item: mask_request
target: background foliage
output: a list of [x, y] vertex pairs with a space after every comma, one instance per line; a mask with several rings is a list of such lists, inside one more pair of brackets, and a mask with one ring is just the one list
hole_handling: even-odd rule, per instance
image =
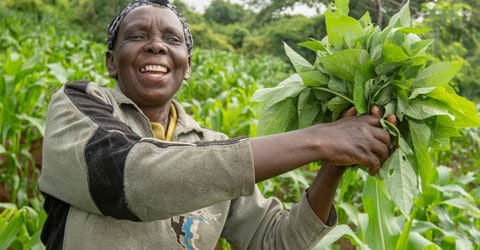
[[[128, 1], [90, 0], [5, 0], [0, 3], [0, 162], [0, 250], [9, 245], [12, 249], [43, 249], [38, 236], [46, 215], [41, 208], [42, 198], [35, 186], [41, 166], [41, 143], [46, 110], [51, 94], [65, 82], [80, 79], [88, 79], [104, 85], [113, 85], [105, 70], [104, 59], [104, 30], [113, 15]], [[260, 108], [249, 102], [251, 95], [259, 88], [274, 86], [291, 73], [291, 66], [287, 64], [282, 44], [284, 40], [297, 51], [296, 43], [311, 37], [320, 38], [325, 35], [323, 14], [312, 17], [284, 15], [284, 10], [300, 1], [267, 1], [250, 1], [245, 9], [227, 2], [219, 0], [203, 14], [195, 13], [178, 0], [176, 4], [181, 8], [191, 24], [195, 42], [192, 76], [178, 94], [177, 99], [185, 105], [189, 113], [204, 125], [224, 132], [230, 136], [256, 136], [257, 122]], [[415, 202], [417, 209], [411, 223], [412, 232], [422, 236], [409, 243], [408, 249], [420, 249], [424, 247], [451, 249], [480, 249], [480, 224], [478, 208], [480, 193], [480, 176], [475, 173], [480, 163], [480, 130], [471, 129], [452, 141], [452, 147], [450, 151], [431, 152], [439, 173], [437, 183], [424, 192]], [[480, 61], [478, 12], [480, 3], [474, 0], [447, 1], [411, 1], [413, 15], [421, 21], [417, 25], [431, 28], [430, 36], [435, 39], [432, 59], [447, 61], [461, 58], [466, 64], [455, 81], [455, 86], [463, 96], [479, 102], [480, 72], [477, 66]], [[367, 249], [374, 244], [368, 236], [361, 191], [369, 186], [363, 172], [350, 170], [345, 176], [336, 198], [340, 225], [319, 247], [349, 249], [353, 246]], [[286, 207], [298, 199], [313, 177], [318, 166], [311, 165], [259, 184], [266, 196], [274, 195], [283, 201]], [[379, 17], [374, 6], [384, 1], [358, 0], [350, 9], [363, 13], [367, 10], [373, 12], [372, 17]], [[394, 13], [401, 1], [389, 1], [383, 4], [384, 11], [381, 17], [386, 19]], [[219, 7], [228, 18], [220, 19], [212, 14]], [[385, 214], [402, 225], [406, 218]], [[305, 0], [307, 4], [321, 6], [321, 1]], [[392, 238], [403, 237], [400, 230]], [[258, 11], [251, 11], [254, 5]]]

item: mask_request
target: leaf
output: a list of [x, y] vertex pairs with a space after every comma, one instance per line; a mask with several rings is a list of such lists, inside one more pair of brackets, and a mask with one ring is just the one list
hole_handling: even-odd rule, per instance
[[408, 106], [408, 100], [407, 95], [405, 91], [398, 91], [396, 96], [397, 102], [397, 109], [395, 114], [400, 121], [402, 121], [404, 120], [404, 116], [407, 110]]
[[41, 119], [30, 116], [26, 114], [18, 114], [16, 117], [20, 120], [28, 121], [29, 123], [38, 129], [38, 131], [41, 133], [42, 137], [45, 131], [45, 123], [44, 119]]
[[352, 105], [352, 104], [343, 98], [339, 97], [335, 97], [331, 99], [327, 104], [328, 109], [332, 111], [333, 114], [332, 119], [332, 120], [336, 120], [338, 118], [342, 111], [343, 111]]
[[480, 211], [475, 205], [473, 202], [466, 199], [462, 197], [458, 197], [460, 198], [455, 198], [442, 201], [440, 204], [445, 205], [451, 206], [459, 209], [473, 211], [476, 215], [477, 213], [477, 217], [480, 217]]
[[313, 65], [309, 62], [303, 57], [291, 48], [288, 44], [284, 42], [284, 47], [286, 54], [295, 68], [296, 72], [301, 72], [313, 70]]
[[61, 63], [49, 63], [51, 64], [47, 64], [47, 66], [50, 70], [52, 75], [61, 83], [65, 83], [68, 81], [69, 77], [69, 75], [67, 71], [63, 66]]
[[411, 33], [416, 34], [423, 34], [431, 31], [433, 29], [429, 28], [411, 27], [401, 27], [396, 30], [396, 32], [401, 32], [407, 34]]
[[407, 249], [422, 249], [429, 250], [429, 249], [436, 250], [440, 248], [433, 242], [432, 242], [424, 237], [424, 236], [416, 232], [411, 232], [408, 236], [408, 244], [409, 242]]
[[354, 82], [355, 82], [354, 87], [354, 94], [353, 96], [354, 104], [358, 114], [365, 114], [368, 110], [368, 104], [370, 100], [365, 95], [365, 86], [368, 80], [373, 78], [376, 76], [374, 67], [371, 60], [367, 60], [355, 73]]
[[[323, 88], [314, 88], [314, 95], [317, 101], [323, 102], [330, 99], [335, 96], [335, 94], [327, 91], [324, 91]], [[321, 108], [320, 106], [319, 108]]]
[[427, 95], [429, 97], [437, 101], [446, 108], [451, 116], [453, 116], [453, 122], [457, 128], [480, 127], [480, 118], [477, 110], [475, 104], [467, 99], [456, 94], [454, 90], [447, 86], [436, 89]]
[[429, 118], [433, 116], [437, 116], [444, 115], [449, 116], [454, 121], [455, 117], [449, 113], [448, 109], [438, 101], [431, 99], [426, 100], [413, 100], [409, 102], [407, 110], [405, 111], [405, 115], [413, 118], [419, 120], [424, 120]]
[[454, 123], [449, 117], [445, 116], [438, 116], [435, 120], [435, 126], [433, 132], [432, 148], [435, 148], [441, 150], [448, 150], [450, 147], [450, 137], [459, 136], [460, 136], [460, 134], [457, 128]]
[[442, 186], [434, 184], [431, 184], [433, 185], [429, 185], [432, 187], [443, 193], [452, 193], [459, 194], [468, 199], [470, 203], [474, 202], [474, 199], [465, 189], [458, 185], [450, 184]]
[[334, 243], [343, 237], [349, 238], [353, 244], [354, 245], [359, 247], [359, 249], [366, 249], [364, 250], [370, 249], [369, 246], [360, 240], [348, 225], [338, 225], [334, 228], [326, 235], [322, 239], [313, 249], [321, 250], [322, 249], [326, 249]]
[[409, 132], [410, 132], [413, 148], [418, 170], [422, 179], [422, 187], [424, 188], [434, 180], [436, 176], [436, 172], [433, 167], [429, 147], [432, 134], [432, 130], [425, 122], [417, 121], [413, 119], [408, 119]]
[[407, 2], [400, 10], [400, 11], [393, 15], [390, 20], [388, 26], [397, 27], [410, 27], [411, 23], [410, 22], [410, 18], [409, 1], [407, 1]]
[[348, 95], [349, 89], [349, 85], [348, 87], [349, 82], [335, 77], [331, 77], [329, 81], [326, 89], [332, 93], [334, 93], [338, 96], [339, 95]]
[[359, 37], [363, 36], [363, 29], [359, 21], [354, 18], [348, 16], [341, 11], [337, 11], [333, 12], [330, 7], [325, 14], [325, 18], [326, 28], [328, 36], [328, 42], [332, 45], [333, 49], [342, 49], [346, 47], [351, 49], [355, 47], [356, 42]]
[[284, 100], [273, 105], [268, 106], [264, 111], [259, 121], [258, 128], [258, 135], [264, 135], [275, 134], [285, 132], [291, 123], [295, 121], [297, 112], [296, 108], [294, 104], [293, 98], [289, 98]]
[[301, 76], [301, 77], [305, 85], [310, 86], [325, 86], [328, 84], [329, 78], [329, 77], [317, 70], [314, 70], [310, 71], [306, 71], [297, 73]]
[[394, 204], [385, 194], [381, 189], [382, 183], [375, 180], [375, 178], [368, 176], [365, 184], [362, 198], [365, 211], [368, 213], [369, 221], [367, 228], [367, 237], [376, 240], [369, 241], [369, 246], [373, 249], [393, 249], [395, 246], [395, 240], [394, 235], [400, 235], [400, 229], [396, 223], [394, 217]]
[[292, 74], [289, 78], [285, 79], [282, 83], [275, 87], [271, 88], [266, 88], [257, 90], [251, 98], [251, 102], [257, 102], [264, 103], [270, 106], [289, 98], [293, 97], [297, 97], [299, 93], [303, 91], [303, 90], [308, 87], [304, 85], [302, 80], [298, 74]]
[[331, 55], [326, 56], [319, 58], [319, 59], [327, 73], [336, 77], [342, 79], [346, 80], [350, 82], [354, 82], [354, 76], [358, 68], [360, 68], [363, 63], [368, 60], [369, 56], [367, 51], [362, 49], [347, 49], [335, 53]]
[[[412, 87], [416, 89], [419, 88], [427, 88], [443, 86], [447, 85], [453, 78], [462, 67], [462, 62], [441, 62], [436, 64], [432, 65], [420, 72], [413, 83]], [[414, 98], [415, 90], [414, 92], [410, 98]]]
[[0, 228], [0, 249], [7, 249], [14, 240], [17, 234], [21, 230], [23, 223], [24, 225], [25, 218], [22, 213], [18, 210], [5, 209], [0, 215], [0, 223], [4, 224], [5, 221], [7, 225]]
[[327, 49], [323, 43], [324, 42], [313, 39], [310, 39], [310, 40], [303, 42], [299, 43], [299, 45], [308, 49], [315, 52], [320, 51], [327, 51]]
[[401, 143], [401, 147], [395, 151], [383, 165], [380, 171], [386, 186], [387, 191], [395, 204], [405, 217], [409, 219], [411, 210], [412, 210], [414, 197], [418, 194], [418, 189], [417, 176], [414, 167], [407, 157], [406, 153], [402, 149], [402, 145], [409, 146], [405, 143]]
[[396, 45], [390, 42], [385, 42], [383, 46], [382, 51], [383, 64], [396, 63], [401, 63], [406, 61], [410, 58], [405, 52], [402, 46]]
[[311, 101], [311, 91], [312, 90], [308, 89], [304, 91], [299, 95], [297, 108], [298, 114], [298, 128], [304, 128], [309, 126], [312, 125], [317, 115], [321, 110], [318, 103]]
[[344, 15], [348, 15], [349, 11], [349, 1], [347, 0], [335, 0], [335, 6], [338, 11]]
[[404, 47], [409, 57], [415, 57], [424, 56], [424, 59], [426, 59], [426, 57], [424, 55], [427, 50], [431, 45], [433, 43], [433, 39], [427, 39], [429, 40], [424, 40], [420, 41], [410, 44], [410, 46], [406, 48]]
[[[365, 213], [359, 211], [357, 207], [356, 207], [350, 203], [344, 202], [339, 205], [340, 208], [344, 211], [348, 218], [356, 227], [356, 235], [362, 239], [366, 239], [367, 237], [367, 233], [366, 233], [369, 222], [368, 215]], [[355, 174], [356, 172], [350, 169], [349, 171]], [[344, 188], [351, 188], [351, 185], [347, 185], [349, 186]], [[341, 185], [344, 186], [344, 184]]]
[[369, 12], [365, 12], [363, 16], [359, 19], [359, 21], [363, 28], [364, 28], [368, 26], [372, 25], [372, 23], [371, 19], [370, 14]]

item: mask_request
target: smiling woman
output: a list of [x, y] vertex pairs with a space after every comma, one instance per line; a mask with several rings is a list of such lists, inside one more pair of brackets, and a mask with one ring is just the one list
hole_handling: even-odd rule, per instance
[[[345, 169], [344, 165], [364, 164], [374, 175], [388, 156], [389, 134], [380, 128], [380, 114], [358, 117], [346, 117], [334, 123], [317, 125], [291, 132], [256, 138], [229, 138], [224, 134], [200, 126], [173, 97], [190, 74], [193, 42], [189, 27], [180, 11], [168, 1], [138, 0], [126, 6], [112, 22], [108, 29], [106, 60], [109, 75], [116, 80], [115, 88], [107, 88], [86, 80], [67, 83], [52, 96], [47, 117], [43, 145], [43, 167], [38, 187], [45, 196], [44, 209], [49, 214], [42, 233], [42, 241], [51, 249], [213, 249], [222, 236], [236, 249], [311, 249], [336, 224], [337, 216], [332, 204], [336, 189]], [[323, 165], [309, 189], [289, 211], [283, 209], [282, 204], [276, 199], [266, 199], [254, 183], [282, 174], [314, 161], [324, 161]]]
[[182, 24], [175, 14], [169, 9], [146, 5], [134, 9], [122, 20], [112, 49], [107, 52], [106, 57], [109, 75], [117, 80], [118, 87], [143, 110], [151, 122], [161, 123], [166, 128], [172, 99], [183, 81], [188, 79], [190, 75], [190, 61], [189, 50], [186, 45]]

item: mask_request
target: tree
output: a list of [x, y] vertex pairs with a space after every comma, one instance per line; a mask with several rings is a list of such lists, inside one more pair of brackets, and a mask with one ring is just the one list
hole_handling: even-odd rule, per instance
[[[256, 25], [262, 25], [268, 23], [280, 17], [282, 12], [289, 8], [293, 8], [297, 4], [301, 3], [310, 7], [327, 6], [332, 3], [334, 3], [334, 0], [273, 0], [269, 1], [257, 0], [246, 0], [247, 3], [250, 9], [254, 9], [261, 10], [257, 12]], [[357, 18], [361, 17], [366, 12], [371, 13], [372, 21], [382, 27], [384, 22], [390, 19], [391, 16], [399, 11], [401, 7], [407, 3], [407, 0], [358, 0], [349, 2], [351, 16]], [[427, 0], [410, 0], [410, 5], [413, 16], [418, 16], [420, 13], [422, 3], [427, 2]]]
[[450, 0], [443, 1], [429, 2], [423, 5], [424, 20], [420, 25], [433, 29], [428, 34], [434, 39], [433, 56], [440, 60], [464, 60], [464, 67], [456, 79], [457, 87], [461, 95], [474, 100], [479, 98], [480, 94], [480, 73], [477, 66], [480, 61], [480, 49], [478, 45], [480, 41], [479, 26], [480, 18], [479, 14], [480, 3], [477, 1], [466, 0], [461, 2]]
[[204, 18], [209, 21], [212, 21], [216, 23], [225, 25], [230, 24], [236, 23], [242, 21], [246, 14], [246, 10], [242, 6], [238, 4], [234, 4], [227, 2], [223, 0], [214, 0], [211, 4], [205, 11]]

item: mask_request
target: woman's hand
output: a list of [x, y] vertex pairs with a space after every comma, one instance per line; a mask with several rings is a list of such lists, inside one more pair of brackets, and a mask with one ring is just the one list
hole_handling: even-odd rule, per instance
[[338, 166], [363, 165], [368, 167], [370, 174], [375, 175], [379, 170], [382, 164], [389, 156], [389, 150], [391, 141], [388, 132], [381, 128], [380, 120], [382, 112], [374, 110], [373, 115], [356, 116], [355, 109], [346, 111], [344, 117], [333, 123], [315, 125], [307, 128], [280, 134], [255, 138], [251, 139], [251, 143], [255, 167], [255, 177], [257, 182], [266, 179], [270, 178], [311, 162], [320, 161]]
[[[390, 155], [392, 151], [390, 146], [390, 142], [385, 136], [387, 134], [383, 133], [385, 135], [379, 135], [382, 137], [379, 137], [385, 144], [390, 150], [387, 151], [381, 146], [383, 149], [377, 150], [374, 152], [380, 152], [375, 154], [380, 161], [381, 165]], [[370, 115], [378, 119], [382, 118], [384, 115], [384, 109], [379, 106], [374, 105], [370, 109]], [[355, 108], [351, 107], [343, 112], [340, 119], [348, 117], [353, 117], [357, 116], [357, 112]], [[376, 163], [373, 168], [369, 165], [369, 174], [373, 175], [377, 174], [380, 169]], [[393, 113], [387, 116], [386, 120], [395, 125], [397, 124], [396, 117]], [[324, 162], [323, 166], [324, 165], [334, 166], [335, 165], [342, 165], [335, 162]], [[380, 128], [380, 124], [375, 123], [374, 125]], [[390, 138], [388, 135], [388, 139]], [[347, 132], [347, 130], [344, 131]], [[336, 166], [339, 167], [341, 166]]]

